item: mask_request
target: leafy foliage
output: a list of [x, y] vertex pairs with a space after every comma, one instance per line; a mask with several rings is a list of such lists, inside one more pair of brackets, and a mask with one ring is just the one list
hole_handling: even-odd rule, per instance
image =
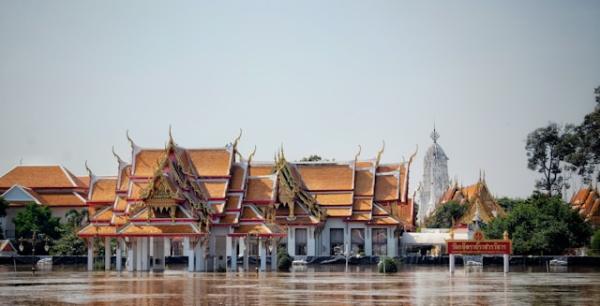
[[278, 265], [278, 270], [281, 271], [289, 271], [290, 268], [292, 264], [292, 259], [285, 248], [279, 248], [278, 251], [277, 255]]
[[450, 201], [437, 208], [431, 217], [430, 216], [426, 222], [428, 228], [449, 228], [461, 218], [467, 210], [467, 206], [459, 203], [455, 201]]
[[50, 250], [50, 255], [85, 255], [87, 250], [86, 244], [84, 240], [76, 235], [77, 232], [87, 218], [87, 209], [80, 212], [76, 210], [71, 210], [65, 215], [66, 219], [66, 223], [61, 224], [60, 229], [61, 236], [59, 240], [55, 241]]
[[398, 265], [396, 261], [393, 258], [389, 257], [382, 257], [377, 266], [379, 274], [380, 273], [396, 273], [398, 270]]
[[599, 229], [597, 230], [596, 230], [592, 238], [591, 243], [591, 248], [594, 254], [599, 255], [600, 255], [600, 229]]
[[307, 162], [320, 161], [324, 161], [324, 160], [321, 156], [314, 154], [308, 156], [307, 157], [303, 157], [300, 161], [304, 162], [309, 161]]
[[514, 199], [506, 197], [502, 197], [497, 199], [498, 204], [506, 211], [504, 212], [510, 212], [513, 208], [518, 202], [523, 201], [520, 199]]
[[528, 199], [517, 201], [512, 210], [503, 218], [494, 218], [484, 229], [487, 237], [494, 239], [501, 239], [504, 231], [508, 231], [513, 243], [513, 250], [514, 254], [537, 255], [556, 255], [561, 254], [568, 248], [581, 247], [587, 243], [592, 233], [590, 225], [582, 219], [580, 215], [558, 197], [551, 197], [537, 193]]
[[528, 168], [536, 171], [541, 174], [541, 178], [537, 180], [535, 185], [537, 189], [543, 191], [549, 196], [561, 194], [563, 187], [569, 187], [563, 175], [563, 171], [566, 167], [564, 162], [568, 155], [572, 153], [577, 142], [574, 133], [574, 127], [570, 125], [562, 127], [555, 123], [550, 123], [547, 127], [539, 128], [530, 133], [527, 137], [526, 148], [528, 160]]
[[38, 234], [44, 234], [52, 239], [56, 239], [60, 237], [59, 226], [60, 228], [60, 218], [52, 216], [50, 209], [46, 206], [42, 206], [34, 203], [29, 203], [24, 209], [18, 213], [13, 220], [17, 237], [30, 238], [35, 230]]

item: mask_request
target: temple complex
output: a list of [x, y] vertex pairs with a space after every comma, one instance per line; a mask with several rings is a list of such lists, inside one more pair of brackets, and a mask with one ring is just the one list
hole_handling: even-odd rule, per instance
[[460, 188], [456, 182], [446, 190], [446, 191], [440, 199], [438, 206], [446, 204], [450, 201], [454, 201], [467, 206], [467, 210], [458, 223], [465, 224], [470, 224], [474, 222], [479, 222], [486, 223], [499, 216], [505, 216], [504, 209], [500, 206], [492, 195], [487, 186], [485, 178], [480, 177], [479, 181], [475, 184]]
[[590, 184], [590, 186], [585, 188], [581, 188], [578, 192], [574, 194], [570, 201], [572, 208], [579, 212], [583, 219], [588, 222], [595, 228], [600, 228], [600, 194], [597, 187], [593, 188]]
[[63, 218], [68, 211], [72, 209], [81, 210], [85, 208], [88, 187], [86, 182], [73, 174], [63, 166], [56, 165], [46, 166], [30, 166], [20, 165], [13, 168], [0, 178], [0, 194], [9, 204], [5, 217], [0, 218], [0, 225], [3, 229], [5, 238], [13, 239], [17, 238], [12, 220], [28, 203], [35, 203], [40, 205], [49, 207], [53, 216]]
[[125, 161], [116, 155], [116, 176], [96, 176], [88, 167], [89, 177], [88, 205], [90, 223], [77, 234], [88, 240], [88, 269], [93, 269], [94, 239], [104, 239], [105, 269], [111, 269], [111, 240], [116, 240], [116, 266], [119, 271], [123, 266], [123, 254], [127, 257], [125, 266], [130, 271], [163, 270], [165, 257], [174, 253], [180, 247], [184, 255], [188, 257], [188, 271], [238, 270], [238, 258], [241, 258], [241, 268], [249, 270], [250, 257], [256, 258], [259, 271], [276, 269], [278, 247], [286, 247], [289, 254], [297, 259], [344, 254], [362, 256], [393, 256], [397, 255], [398, 237], [402, 232], [414, 230], [414, 204], [409, 195], [409, 175], [414, 153], [407, 162], [386, 164], [380, 162], [383, 148], [372, 159], [360, 159], [360, 150], [353, 160], [346, 162], [292, 162], [287, 160], [283, 148], [277, 153], [274, 162], [253, 162], [254, 151], [245, 159], [237, 149], [240, 137], [223, 147], [209, 148], [184, 148], [177, 145], [169, 132], [169, 140], [165, 149], [139, 147], [128, 135], [131, 148], [131, 162]]
[[418, 213], [418, 218], [419, 224], [423, 224], [426, 218], [435, 210], [436, 204], [449, 186], [448, 167], [448, 157], [437, 141], [441, 137], [434, 127], [431, 137], [433, 141], [433, 143], [428, 149], [424, 157], [424, 165], [423, 180], [419, 188], [420, 194], [420, 199]]

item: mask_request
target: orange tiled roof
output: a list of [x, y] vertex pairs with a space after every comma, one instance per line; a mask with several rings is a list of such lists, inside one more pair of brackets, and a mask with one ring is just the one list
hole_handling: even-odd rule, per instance
[[250, 165], [249, 168], [249, 175], [252, 176], [261, 176], [274, 174], [273, 173], [274, 164], [256, 164], [254, 165]]
[[117, 199], [113, 209], [116, 211], [125, 211], [125, 210], [127, 206], [127, 202], [125, 197], [118, 197], [118, 199]]
[[375, 172], [380, 173], [391, 172], [400, 170], [401, 166], [401, 164], [382, 164], [377, 167], [377, 171]]
[[395, 200], [399, 199], [399, 191], [400, 193], [399, 184], [399, 178], [395, 175], [389, 174], [391, 175], [377, 175], [375, 185], [375, 201], [384, 201]]
[[0, 188], [7, 189], [16, 184], [31, 188], [65, 188], [69, 187], [74, 188], [86, 188], [87, 186], [64, 168], [60, 166], [17, 166], [0, 178]]
[[201, 231], [197, 228], [191, 225], [184, 224], [166, 225], [138, 225], [130, 224], [120, 231], [120, 234], [127, 236], [161, 235], [176, 236], [183, 236], [196, 235], [201, 234]]
[[349, 221], [367, 221], [371, 220], [371, 213], [369, 212], [354, 212], [350, 218], [349, 217]]
[[100, 178], [95, 181], [91, 187], [91, 193], [89, 201], [96, 202], [112, 202], [115, 200], [117, 179], [115, 178]]
[[128, 222], [129, 221], [127, 216], [123, 215], [113, 215], [113, 217], [111, 221], [111, 224], [117, 226], [121, 226], [127, 224]]
[[362, 168], [373, 167], [375, 163], [374, 161], [357, 161], [356, 163], [356, 167], [358, 168]]
[[239, 165], [233, 165], [232, 168], [232, 172], [229, 187], [230, 190], [242, 190], [244, 187], [244, 175], [245, 171], [243, 167]]
[[165, 149], [142, 149], [135, 157], [135, 167], [133, 175], [141, 177], [149, 177], [153, 176], [154, 172], [161, 161], [165, 155]]
[[246, 194], [244, 200], [247, 201], [269, 201], [273, 199], [274, 195], [274, 177], [249, 177], [247, 183], [247, 187]]
[[342, 208], [336, 207], [327, 207], [326, 209], [325, 207], [327, 217], [350, 217], [352, 214], [352, 209], [351, 207], [345, 208], [347, 207]]
[[340, 193], [317, 193], [314, 195], [318, 204], [325, 206], [346, 205], [351, 205], [353, 202], [353, 192], [342, 192]]
[[273, 233], [269, 227], [264, 224], [244, 224], [234, 228], [234, 233], [237, 234], [244, 234], [263, 235], [268, 235]]
[[230, 150], [225, 148], [221, 149], [190, 149], [187, 151], [199, 176], [228, 176], [230, 173], [231, 159], [232, 155]]
[[342, 164], [315, 163], [313, 164], [296, 164], [296, 168], [297, 168], [307, 189], [311, 191], [328, 190], [350, 190], [354, 189], [353, 175], [354, 171], [350, 165]]
[[220, 214], [224, 213], [225, 206], [225, 202], [212, 202], [211, 205], [212, 209], [214, 214]]
[[76, 195], [75, 193], [71, 192], [72, 193], [50, 194], [38, 194], [44, 205], [49, 206], [85, 206], [85, 200], [81, 197]]
[[97, 213], [93, 216], [91, 217], [91, 221], [96, 222], [109, 222], [111, 221], [113, 216], [113, 212], [111, 208], [109, 207], [107, 208], [102, 210]]
[[204, 187], [206, 191], [207, 191], [210, 198], [218, 198], [220, 199], [225, 198], [226, 191], [227, 187], [227, 181], [223, 181], [219, 180], [220, 181], [204, 181], [200, 182], [200, 185]]
[[226, 202], [225, 209], [226, 211], [235, 210], [241, 209], [240, 202], [241, 204], [241, 196], [239, 195], [229, 195]]
[[368, 223], [375, 225], [398, 225], [399, 223], [399, 221], [391, 217], [387, 216], [385, 217], [375, 217]]
[[88, 176], [77, 176], [77, 178], [84, 186], [89, 187], [90, 179], [90, 177]]
[[355, 200], [354, 198], [353, 209], [356, 211], [371, 211], [373, 206], [373, 200], [370, 198], [356, 198]]
[[360, 170], [356, 171], [355, 178], [355, 194], [360, 195], [373, 196], [374, 176], [371, 170]]
[[220, 218], [219, 223], [220, 224], [237, 224], [239, 220], [239, 216], [237, 212], [235, 213], [227, 213], [222, 217]]
[[241, 219], [263, 219], [263, 217], [258, 214], [257, 211], [250, 206], [247, 205], [242, 208], [242, 212], [240, 218]]
[[83, 228], [83, 229], [79, 231], [77, 235], [81, 237], [93, 237], [112, 236], [116, 236], [117, 234], [116, 228], [115, 226], [107, 225], [102, 225], [88, 224], [88, 225]]
[[145, 182], [133, 182], [133, 183], [130, 189], [130, 193], [128, 197], [132, 199], [140, 199], [142, 195], [143, 190], [148, 186], [149, 182], [147, 181]]
[[127, 190], [127, 189], [129, 185], [130, 177], [131, 165], [127, 165], [129, 166], [126, 166], [122, 169], [121, 174], [120, 181], [119, 190]]

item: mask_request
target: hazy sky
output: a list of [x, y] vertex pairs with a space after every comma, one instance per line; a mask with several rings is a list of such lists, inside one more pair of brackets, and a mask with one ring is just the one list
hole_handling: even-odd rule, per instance
[[283, 142], [288, 159], [294, 160], [313, 153], [338, 160], [352, 160], [359, 144], [363, 145], [363, 157], [374, 157], [383, 140], [387, 141], [383, 161], [401, 161], [419, 145], [419, 155], [412, 169], [411, 190], [421, 181], [423, 153], [432, 141], [429, 137], [434, 121], [441, 135], [440, 142], [449, 157], [449, 172], [465, 184], [476, 181], [480, 169], [486, 169], [488, 185], [496, 195], [527, 196], [533, 188], [535, 173], [527, 169], [524, 142], [528, 132], [549, 122], [578, 122], [594, 107], [593, 88], [600, 85], [600, 1], [296, 1], [0, 1], [0, 91], [2, 146], [0, 153], [0, 172], [4, 173], [22, 160], [24, 164], [60, 163], [82, 176], [86, 159], [97, 174], [115, 174], [117, 164], [110, 151], [113, 144], [121, 155], [130, 159], [126, 129], [140, 146], [163, 147], [171, 124], [177, 144], [188, 147], [221, 146], [233, 140], [241, 127], [245, 132], [239, 148], [247, 153], [257, 144], [256, 160], [272, 160], [276, 148]]

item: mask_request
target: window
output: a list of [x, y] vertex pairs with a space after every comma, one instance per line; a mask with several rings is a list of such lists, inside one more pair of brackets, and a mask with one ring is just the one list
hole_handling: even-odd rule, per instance
[[351, 253], [354, 255], [360, 254], [364, 254], [364, 229], [351, 229]]
[[344, 252], [344, 229], [342, 228], [331, 228], [330, 231], [330, 255], [342, 255]]
[[383, 256], [387, 255], [387, 229], [383, 228], [373, 228], [372, 231], [372, 241], [373, 255], [376, 256]]
[[295, 255], [300, 256], [306, 256], [307, 254], [307, 229], [301, 228], [297, 228], [299, 229], [295, 229]]

